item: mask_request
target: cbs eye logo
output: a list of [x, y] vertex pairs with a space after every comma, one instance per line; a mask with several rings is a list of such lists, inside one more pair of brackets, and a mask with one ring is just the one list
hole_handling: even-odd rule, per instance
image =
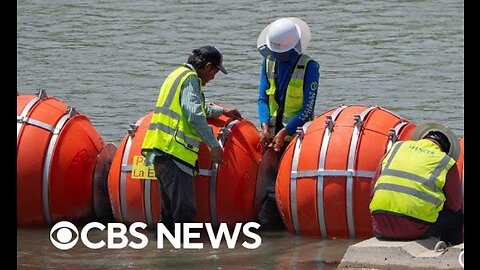
[[[62, 221], [55, 224], [50, 231], [50, 240], [53, 245], [59, 249], [64, 250], [68, 250], [75, 246], [78, 241], [79, 237], [79, 232], [75, 225], [67, 221]], [[74, 232], [75, 236], [71, 233]], [[56, 234], [56, 237], [53, 236]]]

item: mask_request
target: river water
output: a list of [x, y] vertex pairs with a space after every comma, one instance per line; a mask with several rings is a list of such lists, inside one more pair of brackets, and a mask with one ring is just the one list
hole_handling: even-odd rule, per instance
[[[31, 1], [17, 0], [17, 93], [30, 94], [41, 88], [87, 116], [106, 142], [119, 143], [131, 124], [152, 110], [160, 86], [167, 74], [179, 64], [184, 62], [192, 49], [207, 44], [215, 45], [224, 55], [224, 65], [229, 71], [228, 76], [221, 73], [204, 88], [207, 100], [238, 108], [244, 117], [258, 126], [256, 101], [261, 58], [256, 49], [257, 38], [263, 27], [277, 18], [288, 16], [299, 17], [308, 23], [312, 34], [311, 43], [305, 52], [320, 62], [321, 75], [315, 115], [343, 104], [357, 104], [378, 105], [416, 123], [432, 120], [444, 123], [459, 136], [464, 135], [464, 2], [455, 0], [401, 1], [291, 1], [207, 0], [119, 1], [67, 0]], [[17, 229], [17, 267], [25, 269], [158, 269], [174, 268], [229, 269], [327, 269], [335, 267], [349, 244], [357, 240], [321, 240], [298, 236], [282, 231], [262, 232], [262, 246], [254, 251], [235, 249], [191, 251], [169, 249], [121, 250], [90, 250], [81, 248], [67, 252], [56, 250], [49, 242], [47, 229]]]

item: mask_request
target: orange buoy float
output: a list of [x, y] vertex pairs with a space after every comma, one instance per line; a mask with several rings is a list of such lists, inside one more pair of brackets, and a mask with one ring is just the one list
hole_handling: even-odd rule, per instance
[[[260, 137], [257, 130], [253, 124], [246, 120], [234, 120], [224, 116], [216, 118], [209, 118], [208, 122], [224, 150], [224, 163], [219, 165], [211, 163], [209, 150], [203, 142], [200, 146], [198, 164], [200, 173], [194, 178], [197, 208], [196, 222], [209, 222], [216, 224], [223, 222], [233, 225], [238, 222], [254, 221], [261, 207], [261, 203], [255, 203], [254, 198], [256, 186], [256, 175], [261, 154]], [[118, 222], [129, 223], [140, 221], [152, 226], [160, 220], [160, 196], [153, 166], [149, 167], [144, 166], [144, 157], [140, 154], [141, 146], [153, 113], [151, 112], [133, 124], [119, 146], [113, 159], [108, 178], [108, 188], [114, 217]]]
[[[464, 213], [464, 136], [461, 136], [459, 140], [460, 148], [459, 158], [458, 159], [456, 163], [457, 169], [458, 169], [459, 177], [458, 177], [461, 182], [462, 200], [462, 213]], [[462, 225], [462, 243], [464, 240], [464, 225]]]
[[372, 224], [369, 209], [371, 180], [382, 157], [390, 148], [395, 141], [409, 138], [414, 129], [415, 125], [391, 112], [377, 106], [349, 105], [332, 109], [320, 115], [312, 121], [305, 124], [299, 131], [297, 135], [288, 146], [281, 159], [276, 182], [276, 200], [284, 223], [288, 231], [299, 234], [319, 236], [323, 238], [345, 238], [368, 237], [372, 236]]
[[[157, 181], [149, 181], [155, 179], [155, 174], [153, 168], [138, 167], [144, 163], [144, 157], [140, 154], [142, 142], [148, 128], [153, 112], [149, 114], [140, 118], [136, 123], [131, 125], [117, 149], [113, 158], [108, 177], [108, 189], [109, 197], [113, 212], [114, 219], [119, 222], [130, 223], [141, 221], [146, 223], [150, 226], [157, 222], [160, 215], [160, 199], [157, 185]], [[132, 172], [132, 164], [136, 165], [136, 171]]]
[[459, 173], [459, 180], [461, 181], [462, 193], [462, 213], [464, 210], [464, 136], [461, 136], [459, 140], [460, 150], [459, 157], [456, 163], [457, 168]]
[[[17, 95], [17, 226], [48, 225], [64, 220], [78, 223], [90, 221], [95, 217], [95, 210], [93, 200], [93, 173], [102, 174], [100, 171], [94, 172], [97, 165], [97, 156], [104, 148], [105, 144], [87, 117], [53, 97], [48, 97], [44, 90], [39, 90], [36, 95]], [[109, 170], [104, 166], [104, 170]]]

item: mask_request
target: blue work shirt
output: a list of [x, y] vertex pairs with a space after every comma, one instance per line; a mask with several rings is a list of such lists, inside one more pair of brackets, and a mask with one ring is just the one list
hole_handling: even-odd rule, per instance
[[[309, 61], [306, 68], [305, 73], [303, 95], [303, 103], [302, 110], [294, 117], [290, 120], [285, 128], [291, 137], [296, 132], [296, 128], [301, 126], [311, 118], [313, 118], [315, 104], [320, 75], [319, 64], [315, 61]], [[278, 104], [283, 104], [285, 99], [286, 90], [294, 68], [300, 56], [298, 53], [285, 62], [279, 61], [276, 62], [276, 76], [275, 80], [277, 88], [275, 98]], [[269, 96], [266, 94], [266, 90], [270, 88], [265, 69], [266, 60], [264, 58], [261, 65], [259, 90], [258, 107], [260, 126], [264, 123], [268, 125], [270, 120], [269, 105]]]

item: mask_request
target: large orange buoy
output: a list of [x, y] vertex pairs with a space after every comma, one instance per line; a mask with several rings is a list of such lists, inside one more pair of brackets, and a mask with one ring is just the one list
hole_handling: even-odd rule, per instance
[[[225, 222], [231, 225], [237, 222], [246, 222], [255, 220], [261, 205], [254, 202], [256, 183], [256, 175], [261, 154], [260, 137], [255, 127], [251, 122], [244, 120], [233, 120], [224, 116], [207, 119], [213, 132], [224, 147], [224, 163], [219, 165], [213, 164], [210, 159], [210, 152], [204, 143], [201, 144], [198, 163], [199, 173], [195, 178], [195, 186], [197, 209], [195, 221], [216, 223]], [[131, 127], [119, 146], [113, 159], [108, 178], [108, 186], [113, 213], [116, 220], [120, 222], [129, 223], [140, 221], [152, 226], [160, 220], [160, 197], [153, 167], [143, 167], [144, 159], [139, 152], [153, 113], [150, 113], [140, 119]]]
[[371, 179], [381, 159], [396, 140], [410, 138], [415, 125], [391, 112], [377, 106], [349, 105], [332, 109], [320, 115], [312, 121], [306, 123], [288, 146], [281, 159], [276, 182], [276, 200], [283, 220], [288, 231], [300, 234], [320, 236], [324, 238], [343, 238], [370, 237], [372, 233], [372, 226], [369, 208]]
[[38, 225], [50, 225], [59, 221], [65, 220], [73, 222], [87, 222], [95, 217], [92, 187], [93, 176], [97, 165], [97, 156], [104, 148], [105, 144], [86, 116], [79, 113], [73, 108], [52, 97], [48, 97], [44, 90], [40, 90], [36, 95], [17, 95], [17, 226]]

